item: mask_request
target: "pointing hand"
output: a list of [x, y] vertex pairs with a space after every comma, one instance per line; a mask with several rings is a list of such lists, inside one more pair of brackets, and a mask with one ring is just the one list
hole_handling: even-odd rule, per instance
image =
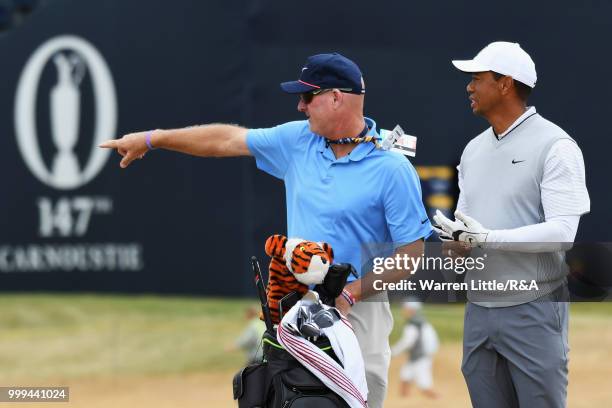
[[149, 149], [146, 143], [146, 136], [148, 132], [140, 132], [128, 134], [118, 139], [106, 141], [99, 145], [100, 148], [105, 148], [116, 149], [117, 151], [123, 158], [120, 163], [120, 168], [126, 168], [134, 159], [142, 159]]

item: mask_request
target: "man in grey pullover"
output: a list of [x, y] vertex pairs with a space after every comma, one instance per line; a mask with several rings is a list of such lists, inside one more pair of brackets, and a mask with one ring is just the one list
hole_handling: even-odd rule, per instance
[[438, 231], [450, 255], [466, 256], [472, 248], [488, 253], [487, 269], [469, 271], [466, 279], [471, 282], [494, 281], [503, 288], [469, 290], [465, 314], [462, 369], [474, 407], [565, 407], [567, 394], [568, 306], [564, 295], [567, 271], [563, 252], [573, 243], [581, 215], [590, 212], [590, 202], [585, 183], [584, 161], [578, 145], [564, 130], [536, 113], [535, 107], [527, 106], [527, 99], [537, 80], [535, 65], [530, 56], [516, 43], [495, 42], [488, 45], [473, 60], [453, 61], [455, 67], [472, 75], [467, 90], [473, 112], [486, 119], [491, 126], [469, 142], [458, 165], [460, 194], [454, 221], [439, 213], [433, 218], [439, 226]]

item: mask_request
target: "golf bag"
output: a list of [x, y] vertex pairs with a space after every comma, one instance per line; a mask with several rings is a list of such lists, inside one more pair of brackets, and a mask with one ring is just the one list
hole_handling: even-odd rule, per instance
[[[266, 332], [263, 339], [264, 345], [264, 360], [260, 363], [249, 365], [235, 375], [233, 382], [234, 399], [238, 400], [238, 408], [304, 408], [308, 407], [327, 408], [348, 408], [346, 402], [328, 388], [288, 353], [276, 340], [273, 334]], [[327, 339], [322, 339], [317, 345], [335, 360], [335, 357]]]
[[[269, 318], [269, 313], [266, 296], [257, 260], [252, 257], [252, 263], [267, 328], [262, 340], [263, 346], [263, 361], [245, 367], [234, 376], [233, 383], [233, 398], [238, 401], [239, 408], [306, 408], [310, 407], [325, 408], [349, 408], [348, 404], [340, 397], [328, 388], [315, 376], [304, 367], [278, 343], [274, 329]], [[343, 264], [330, 271], [324, 282], [316, 288], [322, 300], [329, 305], [333, 305], [334, 299], [340, 294], [348, 276], [354, 270], [351, 265]], [[313, 343], [340, 364], [327, 338], [321, 337]], [[287, 302], [281, 303], [281, 307], [286, 311], [299, 300], [294, 297], [289, 297]]]

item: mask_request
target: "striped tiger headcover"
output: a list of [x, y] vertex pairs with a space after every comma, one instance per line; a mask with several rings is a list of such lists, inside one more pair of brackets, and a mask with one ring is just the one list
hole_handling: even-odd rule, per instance
[[273, 235], [268, 238], [265, 245], [265, 253], [271, 257], [267, 290], [267, 297], [273, 323], [277, 325], [280, 321], [278, 305], [281, 298], [295, 290], [302, 297], [308, 290], [308, 285], [319, 284], [323, 282], [329, 268], [333, 262], [333, 251], [330, 245], [326, 243], [318, 243], [297, 238], [288, 238], [282, 235]]

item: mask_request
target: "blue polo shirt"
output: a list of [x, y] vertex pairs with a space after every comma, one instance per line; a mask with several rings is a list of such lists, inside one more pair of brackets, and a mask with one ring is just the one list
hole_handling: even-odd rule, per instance
[[[367, 264], [367, 260], [362, 258], [363, 245], [390, 243], [397, 247], [431, 235], [432, 229], [422, 202], [420, 182], [415, 169], [405, 157], [397, 153], [376, 149], [373, 143], [358, 144], [349, 155], [336, 160], [331, 148], [326, 146], [324, 138], [310, 131], [308, 120], [285, 123], [275, 127], [262, 129], [249, 129], [247, 136], [247, 145], [256, 162], [258, 168], [284, 181], [286, 190], [287, 220], [287, 237], [299, 237], [309, 241], [328, 242], [334, 249], [334, 263], [351, 263], [361, 275], [362, 265]], [[370, 130], [368, 135], [377, 135], [375, 121], [366, 118]]]

